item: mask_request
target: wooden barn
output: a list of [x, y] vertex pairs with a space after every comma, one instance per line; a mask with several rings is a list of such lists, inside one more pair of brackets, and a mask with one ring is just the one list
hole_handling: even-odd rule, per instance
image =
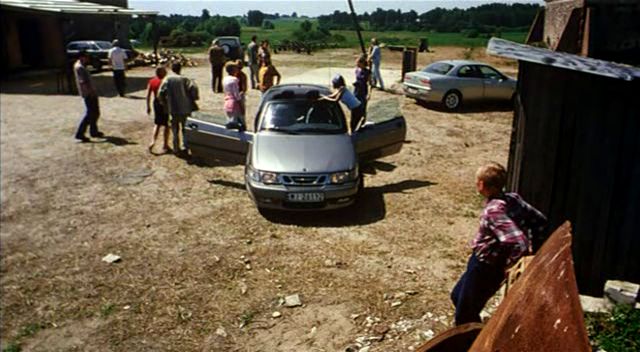
[[566, 220], [571, 221], [574, 231], [573, 253], [578, 284], [581, 293], [601, 295], [605, 280], [620, 279], [640, 283], [640, 69], [633, 67], [514, 43], [493, 37], [487, 48], [489, 54], [519, 60], [518, 96], [514, 117], [509, 158], [509, 189], [516, 191], [550, 217], [551, 228], [556, 228]]

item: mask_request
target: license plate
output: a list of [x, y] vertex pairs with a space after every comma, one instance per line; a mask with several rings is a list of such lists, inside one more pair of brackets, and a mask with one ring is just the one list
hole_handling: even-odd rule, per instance
[[412, 94], [418, 94], [418, 90], [414, 88], [407, 88], [407, 91]]
[[288, 193], [287, 196], [288, 200], [292, 202], [320, 202], [324, 201], [324, 194], [322, 193]]

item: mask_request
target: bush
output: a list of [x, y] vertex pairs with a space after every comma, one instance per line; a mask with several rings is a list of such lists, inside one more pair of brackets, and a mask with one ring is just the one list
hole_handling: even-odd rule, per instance
[[265, 29], [272, 30], [270, 29], [275, 29], [275, 25], [270, 21], [267, 20], [263, 22], [262, 28]]
[[476, 38], [480, 35], [479, 34], [478, 30], [474, 29], [473, 29], [466, 31], [465, 37], [466, 36], [468, 38]]
[[610, 314], [587, 314], [585, 318], [588, 333], [593, 345], [608, 352], [640, 351], [640, 310], [627, 305], [617, 305]]

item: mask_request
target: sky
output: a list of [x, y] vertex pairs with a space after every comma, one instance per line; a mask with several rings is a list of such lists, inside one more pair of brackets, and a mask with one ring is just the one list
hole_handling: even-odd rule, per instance
[[[200, 15], [203, 9], [208, 9], [212, 15], [234, 16], [246, 14], [250, 10], [259, 10], [265, 13], [290, 14], [295, 11], [299, 15], [305, 15], [313, 17], [334, 12], [335, 10], [348, 11], [347, 0], [299, 0], [283, 1], [279, 0], [273, 1], [265, 0], [261, 1], [249, 0], [129, 0], [129, 7], [137, 9], [158, 11], [163, 15], [175, 14], [192, 15]], [[498, 0], [491, 1], [473, 0], [458, 0], [454, 1], [426, 0], [381, 1], [363, 0], [353, 0], [355, 10], [359, 13], [375, 11], [378, 7], [384, 9], [398, 9], [405, 11], [414, 10], [420, 14], [437, 7], [450, 8], [466, 8], [494, 2], [509, 3], [535, 3], [542, 4], [543, 0], [522, 0], [518, 1]]]

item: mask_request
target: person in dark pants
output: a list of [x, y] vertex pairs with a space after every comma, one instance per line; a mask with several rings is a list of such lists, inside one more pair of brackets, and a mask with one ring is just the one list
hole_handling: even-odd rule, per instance
[[79, 57], [73, 67], [76, 82], [79, 95], [83, 98], [86, 110], [77, 130], [75, 137], [79, 142], [88, 142], [91, 140], [85, 136], [87, 127], [89, 127], [91, 137], [103, 137], [104, 135], [98, 128], [97, 122], [100, 115], [99, 103], [97, 93], [91, 79], [89, 72], [86, 67], [86, 64], [90, 61], [88, 54], [84, 51], [79, 54]]
[[153, 97], [154, 125], [155, 124], [151, 141], [148, 147], [149, 152], [153, 154], [153, 148], [161, 128], [163, 129], [163, 145], [162, 154], [169, 152], [168, 141], [169, 129], [168, 125], [169, 119], [169, 115], [166, 109], [162, 104], [158, 96], [159, 89], [162, 82], [167, 73], [166, 68], [162, 66], [156, 68], [156, 73], [155, 77], [151, 78], [148, 83], [146, 100], [147, 110], [147, 114], [151, 114], [151, 97]]
[[369, 84], [370, 80], [371, 72], [367, 67], [367, 57], [363, 53], [356, 61], [356, 66], [355, 75], [356, 79], [354, 83], [354, 94], [357, 99], [363, 104], [363, 108], [366, 116], [366, 107], [368, 99], [369, 89]]
[[488, 300], [498, 291], [505, 276], [506, 270], [514, 264], [524, 255], [531, 252], [531, 238], [542, 232], [546, 229], [547, 220], [544, 215], [527, 203], [517, 193], [504, 193], [503, 189], [506, 183], [506, 170], [502, 165], [495, 163], [489, 163], [478, 170], [476, 174], [476, 187], [478, 191], [487, 201], [480, 220], [480, 227], [472, 243], [473, 253], [469, 259], [466, 271], [459, 280], [451, 292], [451, 298], [455, 307], [455, 324], [459, 325], [472, 322], [481, 322], [480, 313]]
[[349, 131], [352, 135], [364, 122], [364, 107], [360, 100], [357, 99], [353, 93], [346, 88], [346, 85], [343, 77], [339, 74], [334, 76], [331, 82], [334, 90], [332, 94], [328, 96], [321, 96], [318, 100], [338, 101], [342, 102], [351, 112], [349, 124]]
[[124, 49], [121, 48], [118, 40], [117, 39], [113, 41], [113, 47], [109, 50], [108, 57], [112, 67], [114, 80], [115, 85], [119, 95], [124, 98], [126, 91], [126, 75], [125, 77], [127, 55]]
[[218, 42], [214, 41], [208, 53], [212, 71], [212, 89], [214, 93], [222, 93], [223, 91], [222, 81], [223, 77], [223, 70], [226, 60], [224, 49], [220, 46]]

